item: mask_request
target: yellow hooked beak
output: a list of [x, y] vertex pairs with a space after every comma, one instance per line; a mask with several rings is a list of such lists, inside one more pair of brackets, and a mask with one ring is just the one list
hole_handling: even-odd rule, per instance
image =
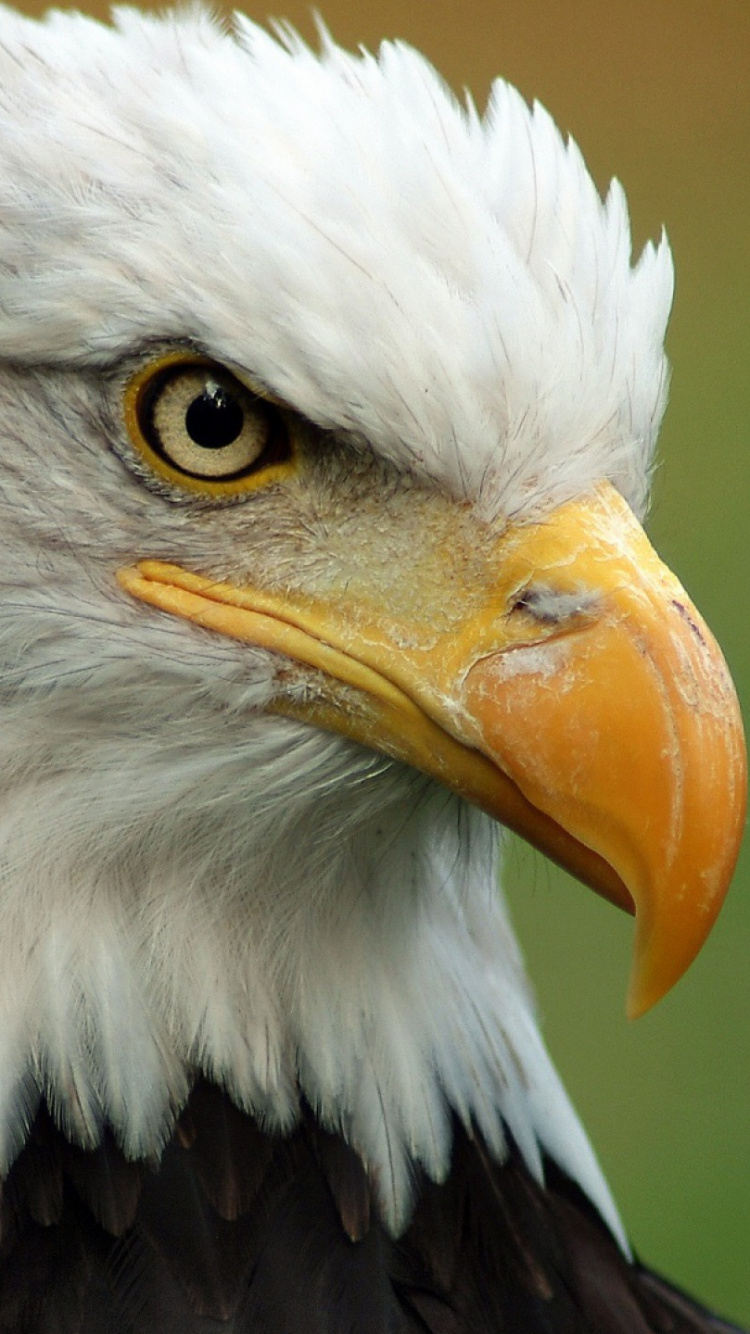
[[148, 561], [119, 572], [120, 584], [135, 597], [208, 628], [282, 654], [322, 672], [320, 689], [310, 700], [280, 699], [276, 709], [339, 732], [418, 767], [488, 811], [604, 896], [636, 915], [636, 942], [627, 1011], [634, 1016], [648, 1009], [676, 982], [699, 951], [720, 908], [734, 869], [744, 821], [746, 794], [746, 753], [736, 694], [718, 646], [677, 580], [661, 562], [625, 502], [608, 483], [590, 496], [557, 509], [540, 522], [511, 526], [494, 540], [486, 586], [461, 588], [462, 572], [444, 549], [444, 597], [431, 580], [420, 603], [419, 581], [409, 597], [410, 614], [390, 610], [391, 600], [378, 583], [353, 595], [345, 585], [328, 596], [270, 592], [215, 581], [160, 562]]

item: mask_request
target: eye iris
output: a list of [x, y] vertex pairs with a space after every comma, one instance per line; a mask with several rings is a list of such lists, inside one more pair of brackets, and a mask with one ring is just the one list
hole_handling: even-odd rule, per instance
[[134, 443], [154, 469], [171, 483], [183, 481], [191, 489], [204, 489], [213, 494], [228, 494], [254, 484], [262, 485], [269, 468], [290, 462], [291, 453], [285, 420], [279, 409], [244, 384], [228, 369], [202, 358], [178, 355], [156, 360], [132, 377], [124, 393], [125, 423]]
[[190, 404], [185, 415], [185, 427], [191, 439], [200, 447], [206, 449], [223, 449], [237, 439], [243, 429], [244, 415], [242, 407], [223, 387], [210, 381], [203, 391]]

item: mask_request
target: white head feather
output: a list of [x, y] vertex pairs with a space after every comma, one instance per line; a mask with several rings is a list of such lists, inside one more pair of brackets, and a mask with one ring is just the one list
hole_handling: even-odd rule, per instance
[[0, 69], [3, 103], [0, 167], [5, 185], [0, 221], [0, 354], [16, 359], [105, 364], [145, 338], [186, 336], [243, 365], [315, 423], [362, 434], [389, 460], [414, 462], [448, 486], [484, 489], [490, 505], [511, 515], [544, 495], [550, 504], [607, 475], [638, 512], [645, 506], [647, 469], [664, 404], [665, 368], [662, 344], [673, 291], [668, 244], [648, 245], [633, 270], [625, 197], [616, 181], [602, 204], [574, 142], [565, 144], [542, 106], [530, 110], [512, 87], [497, 80], [484, 118], [457, 103], [423, 57], [403, 44], [385, 44], [377, 57], [349, 55], [327, 40], [319, 57], [292, 36], [284, 45], [241, 17], [232, 39], [201, 15], [160, 20], [122, 9], [113, 30], [62, 12], [40, 25], [5, 14]]
[[113, 585], [117, 566], [143, 554], [230, 563], [248, 549], [241, 506], [195, 513], [148, 490], [128, 467], [118, 403], [127, 368], [151, 345], [185, 341], [236, 367], [413, 485], [436, 483], [496, 519], [552, 506], [607, 476], [642, 514], [667, 377], [662, 343], [673, 285], [666, 241], [631, 265], [628, 219], [619, 185], [601, 203], [575, 145], [564, 143], [546, 113], [498, 80], [485, 117], [457, 104], [424, 59], [401, 44], [353, 57], [325, 39], [319, 57], [291, 36], [279, 42], [242, 18], [230, 36], [198, 13], [155, 19], [123, 9], [111, 29], [63, 12], [40, 24], [0, 11], [0, 412], [5, 443], [0, 495], [6, 597], [0, 615], [0, 878], [0, 1110], [6, 1163], [19, 1148], [19, 1117], [45, 1091], [72, 1136], [92, 1144], [110, 1121], [129, 1154], [157, 1152], [197, 1068], [224, 1082], [241, 1104], [279, 1126], [293, 1122], [301, 1092], [380, 1169], [383, 1211], [396, 1228], [408, 1214], [410, 1165], [418, 1160], [437, 1178], [448, 1169], [450, 1111], [478, 1125], [500, 1154], [507, 1125], [536, 1172], [546, 1151], [579, 1180], [620, 1236], [613, 1204], [538, 1036], [512, 936], [494, 890], [498, 838], [487, 820], [426, 780], [343, 741], [258, 712], [273, 692], [275, 659], [132, 607]]

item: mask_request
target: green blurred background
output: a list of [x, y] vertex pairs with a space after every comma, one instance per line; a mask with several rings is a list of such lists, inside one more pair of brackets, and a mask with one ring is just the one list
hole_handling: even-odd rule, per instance
[[[493, 75], [501, 74], [546, 105], [562, 128], [576, 138], [601, 189], [617, 174], [629, 196], [636, 247], [666, 226], [676, 258], [677, 290], [669, 343], [674, 375], [650, 522], [652, 540], [692, 593], [723, 646], [745, 701], [750, 697], [749, 599], [744, 546], [750, 475], [750, 3], [741, 0], [456, 0], [320, 0], [320, 10], [340, 43], [375, 46], [383, 36], [404, 38], [426, 52], [456, 90], [468, 85], [481, 107]], [[697, 964], [656, 1012], [629, 1026], [623, 1012], [632, 925], [517, 844], [510, 854], [507, 880], [550, 1046], [604, 1164], [634, 1244], [644, 1258], [715, 1306], [750, 1325], [750, 1033], [748, 961], [750, 938], [749, 858], [745, 857], [721, 920]], [[314, 31], [308, 5], [287, 0], [247, 0], [248, 13], [263, 21], [269, 12], [291, 19], [310, 38]]]

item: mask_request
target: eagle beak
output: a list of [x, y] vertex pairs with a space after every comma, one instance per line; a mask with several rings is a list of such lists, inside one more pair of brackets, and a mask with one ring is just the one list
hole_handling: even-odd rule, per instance
[[354, 594], [342, 585], [323, 597], [226, 585], [153, 560], [119, 572], [120, 584], [137, 598], [216, 631], [268, 648], [315, 669], [317, 689], [280, 696], [275, 709], [339, 732], [418, 767], [479, 805], [603, 895], [636, 915], [636, 937], [627, 1013], [635, 1017], [650, 1008], [682, 976], [707, 937], [726, 893], [738, 854], [746, 804], [746, 757], [738, 701], [719, 647], [676, 579], [660, 561], [625, 502], [608, 483], [587, 498], [565, 505], [538, 522], [513, 525], [495, 538], [482, 587], [466, 582], [445, 541], [443, 595], [432, 578], [420, 604], [418, 562], [408, 575], [415, 582], [417, 611], [395, 614], [382, 587]]

